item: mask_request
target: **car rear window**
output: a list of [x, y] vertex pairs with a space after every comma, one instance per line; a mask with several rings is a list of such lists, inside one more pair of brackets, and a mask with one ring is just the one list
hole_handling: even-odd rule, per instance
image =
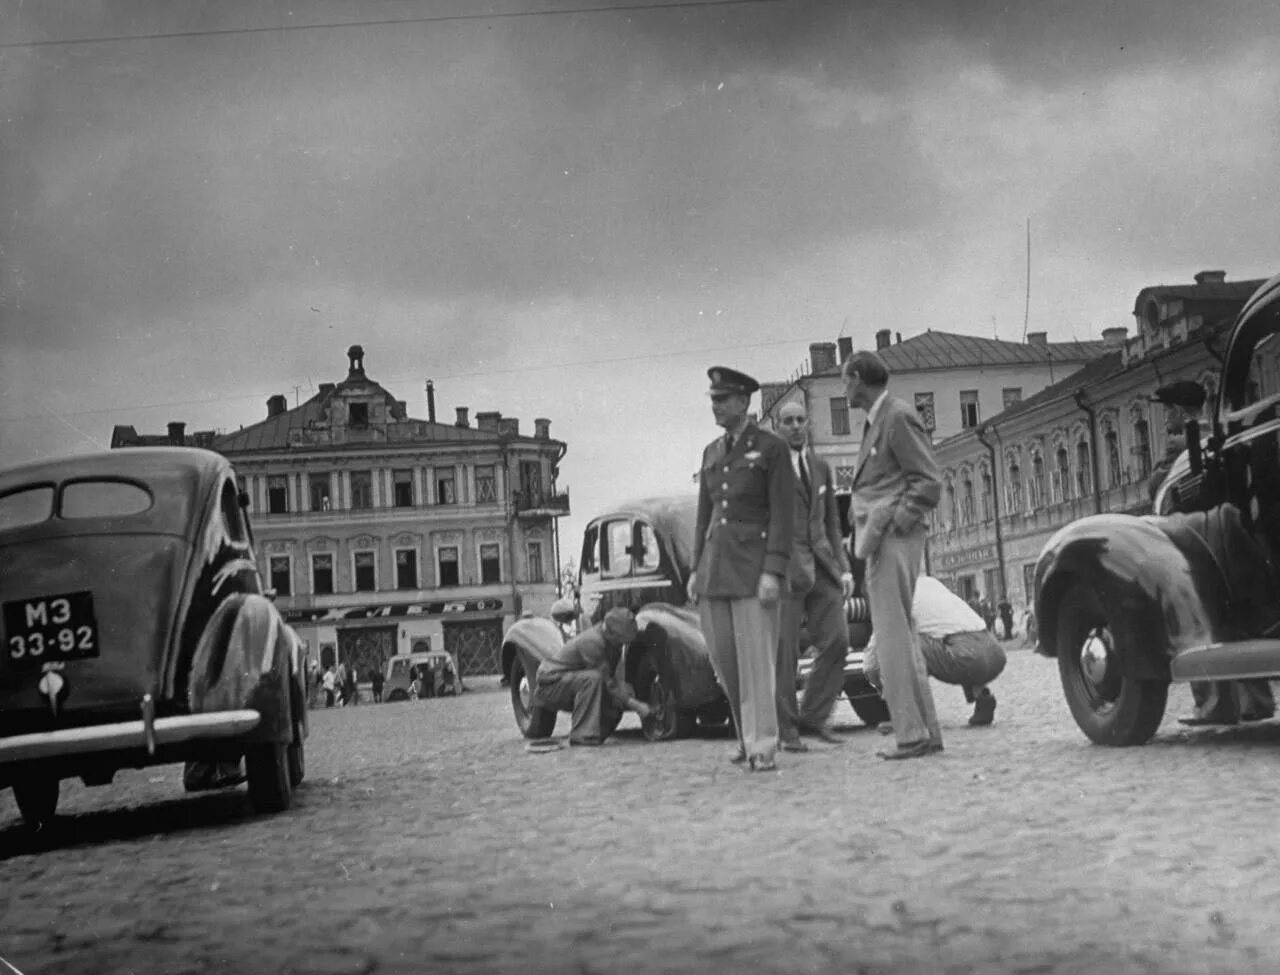
[[10, 529], [39, 523], [49, 519], [53, 514], [54, 485], [35, 485], [10, 492], [0, 497], [0, 530]]
[[65, 483], [62, 490], [60, 514], [63, 519], [79, 519], [126, 516], [136, 514], [148, 510], [152, 504], [152, 496], [145, 488], [132, 482], [99, 480], [85, 480]]

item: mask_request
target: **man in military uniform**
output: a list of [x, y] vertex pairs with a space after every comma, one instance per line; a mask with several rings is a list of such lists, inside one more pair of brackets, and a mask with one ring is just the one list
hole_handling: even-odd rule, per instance
[[[831, 468], [808, 447], [809, 420], [804, 404], [791, 400], [778, 409], [779, 431], [788, 445], [797, 483], [793, 548], [790, 566], [790, 594], [783, 597], [776, 675], [780, 745], [783, 751], [804, 752], [809, 748], [799, 737], [805, 733], [833, 743], [839, 741], [826, 727], [829, 714], [844, 682], [844, 663], [850, 643], [844, 601], [853, 595], [853, 579], [842, 542], [841, 523]], [[818, 652], [804, 689], [802, 702], [798, 705], [795, 682], [801, 625], [803, 621]]]
[[755, 425], [747, 415], [751, 394], [760, 388], [756, 379], [723, 366], [708, 370], [713, 417], [726, 433], [705, 448], [699, 470], [699, 497], [689, 598], [699, 606], [702, 628], [717, 676], [729, 702], [740, 745], [732, 760], [748, 762], [752, 771], [773, 770], [778, 731], [775, 697], [776, 652], [780, 626], [780, 598], [785, 590], [794, 527], [795, 479], [786, 442]]

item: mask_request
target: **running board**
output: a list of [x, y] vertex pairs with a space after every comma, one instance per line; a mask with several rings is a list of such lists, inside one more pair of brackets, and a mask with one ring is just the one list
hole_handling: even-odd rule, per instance
[[[101, 725], [93, 725], [20, 735], [0, 739], [0, 764], [17, 761], [145, 747], [149, 744], [146, 722], [138, 720]], [[249, 732], [261, 722], [261, 715], [257, 710], [245, 709], [155, 719], [151, 729], [154, 742], [163, 745], [198, 739], [212, 739], [233, 737]]]
[[1280, 674], [1280, 639], [1254, 639], [1204, 645], [1183, 650], [1170, 663], [1171, 679], [1176, 682], [1260, 678], [1273, 678]]

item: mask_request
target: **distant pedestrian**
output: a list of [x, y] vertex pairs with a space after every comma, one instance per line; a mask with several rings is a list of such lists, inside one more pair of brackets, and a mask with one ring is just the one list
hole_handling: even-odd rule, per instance
[[382, 699], [382, 692], [384, 684], [384, 676], [380, 668], [375, 668], [370, 678], [372, 699], [374, 703], [380, 703]]
[[997, 609], [1004, 633], [1002, 639], [1007, 641], [1012, 639], [1013, 623], [1013, 607], [1007, 595], [1002, 595], [997, 605]]
[[888, 394], [889, 370], [876, 352], [859, 351], [846, 360], [842, 369], [848, 403], [867, 412], [867, 421], [853, 475], [851, 507], [854, 525], [854, 556], [867, 559], [867, 590], [879, 648], [879, 662], [884, 675], [885, 698], [897, 737], [897, 749], [879, 754], [889, 760], [921, 757], [942, 750], [942, 736], [917, 635], [912, 626], [912, 600], [925, 549], [928, 513], [937, 505], [941, 491], [939, 471], [928, 434], [913, 406]]
[[687, 590], [690, 601], [698, 606], [702, 630], [717, 677], [727, 698], [738, 739], [732, 762], [746, 762], [751, 771], [774, 771], [778, 732], [775, 667], [780, 625], [780, 598], [784, 593], [793, 540], [796, 479], [785, 441], [759, 427], [747, 416], [751, 396], [760, 386], [755, 379], [730, 368], [714, 367], [709, 370], [712, 416], [726, 433], [705, 447], [699, 470], [699, 493], [692, 565]]
[[358, 702], [358, 673], [357, 669], [354, 665], [348, 670], [346, 680], [344, 683], [344, 705], [355, 706]]
[[[929, 676], [942, 682], [961, 686], [967, 702], [974, 704], [974, 710], [969, 720], [971, 726], [986, 726], [993, 722], [996, 699], [987, 686], [1005, 669], [1006, 655], [993, 634], [986, 629], [981, 618], [961, 599], [935, 578], [923, 575], [917, 579], [912, 606], [912, 614]], [[874, 686], [880, 684], [874, 633], [864, 656], [864, 667], [868, 679]], [[882, 724], [879, 729], [886, 733], [886, 726]]]
[[998, 613], [989, 598], [984, 596], [980, 601], [979, 606], [980, 615], [984, 623], [985, 629], [989, 632], [994, 632], [994, 624]]
[[325, 670], [322, 679], [322, 685], [325, 696], [325, 707], [332, 708], [335, 703], [335, 697], [338, 689], [337, 674], [335, 669], [332, 665]]

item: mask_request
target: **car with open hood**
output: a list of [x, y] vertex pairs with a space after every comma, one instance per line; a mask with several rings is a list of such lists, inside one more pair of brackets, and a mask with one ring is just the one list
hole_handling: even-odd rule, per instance
[[186, 447], [128, 448], [34, 463], [0, 471], [0, 622], [5, 650], [0, 656], [0, 787], [11, 786], [24, 819], [39, 826], [54, 818], [61, 779], [80, 777], [87, 785], [107, 785], [118, 770], [176, 762], [245, 763], [249, 799], [259, 812], [284, 810], [303, 777], [307, 719], [303, 649], [263, 588], [245, 503], [230, 462], [216, 453]]
[[[1205, 418], [1186, 421], [1184, 450], [1158, 488], [1151, 515], [1100, 514], [1081, 519], [1059, 530], [1046, 543], [1036, 566], [1034, 596], [1040, 652], [1057, 660], [1065, 697], [1076, 722], [1092, 742], [1119, 746], [1145, 743], [1162, 721], [1170, 683], [1280, 677], [1280, 274], [1256, 290], [1233, 322], [1218, 389]], [[1197, 407], [1207, 396], [1192, 383], [1176, 383], [1161, 397], [1172, 406]]]
[[[596, 624], [614, 607], [625, 607], [635, 612], [640, 635], [626, 647], [619, 665], [621, 675], [654, 710], [641, 726], [646, 739], [657, 740], [689, 736], [700, 726], [723, 726], [731, 720], [728, 703], [715, 677], [696, 607], [688, 603], [687, 590], [696, 520], [697, 495], [687, 494], [631, 501], [612, 506], [590, 520], [583, 532], [575, 601], [567, 612], [552, 613], [560, 619], [534, 618], [519, 619], [504, 635], [502, 664], [509, 681], [514, 716], [521, 732], [532, 739], [550, 736], [557, 714], [532, 704], [531, 692], [538, 665], [564, 643], [566, 626], [586, 627]], [[866, 600], [854, 598], [846, 604], [851, 615], [851, 646], [845, 663], [845, 693], [856, 713], [871, 725], [889, 719], [884, 703], [862, 673], [863, 652], [870, 635]], [[797, 680], [802, 681], [813, 661], [802, 657]]]

